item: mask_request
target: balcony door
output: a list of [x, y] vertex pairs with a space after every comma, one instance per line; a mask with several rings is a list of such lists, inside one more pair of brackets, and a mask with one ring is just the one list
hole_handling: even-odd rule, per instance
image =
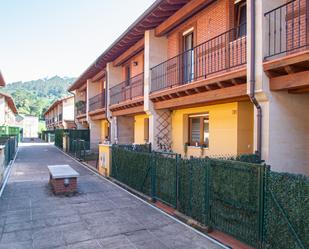
[[183, 82], [186, 83], [193, 81], [194, 77], [194, 33], [192, 32], [188, 33], [183, 35], [183, 50], [184, 48], [183, 55]]

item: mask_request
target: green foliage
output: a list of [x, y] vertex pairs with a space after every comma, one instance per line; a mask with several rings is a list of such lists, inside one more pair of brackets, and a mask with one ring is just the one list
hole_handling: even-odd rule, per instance
[[[127, 147], [113, 146], [112, 153], [112, 176], [118, 180], [137, 190], [163, 201], [168, 204], [175, 207], [181, 212], [205, 225], [210, 226], [229, 234], [257, 248], [262, 244], [264, 249], [274, 249], [289, 248], [302, 249], [309, 248], [309, 178], [305, 176], [273, 172], [267, 166], [259, 164], [253, 164], [254, 158], [250, 156], [232, 160], [227, 160], [208, 158], [179, 159], [174, 153], [142, 153], [128, 149]], [[240, 163], [239, 159], [249, 161]], [[178, 180], [178, 189], [174, 188]], [[261, 201], [265, 199], [265, 206]]]
[[[125, 148], [113, 145], [112, 150], [112, 167], [111, 176], [120, 181], [124, 183], [130, 187], [135, 189], [145, 194], [150, 195], [150, 181], [151, 171], [150, 173], [151, 153], [138, 153]], [[128, 163], [133, 162], [135, 163]]]
[[65, 132], [69, 131], [68, 130], [60, 129], [56, 129], [55, 132], [55, 146], [57, 146], [57, 147], [62, 149], [63, 147], [63, 139]]
[[56, 76], [49, 79], [42, 79], [25, 82], [17, 82], [9, 84], [2, 90], [10, 94], [11, 94], [14, 99], [17, 108], [20, 113], [25, 114], [33, 115], [38, 117], [43, 118], [43, 114], [47, 109], [51, 103], [57, 99], [64, 97], [68, 95], [67, 89], [72, 83], [76, 79], [72, 78], [63, 78]]
[[[301, 175], [296, 175], [285, 173], [269, 172], [267, 190], [265, 210], [265, 228], [264, 232], [265, 244], [265, 248], [274, 249], [288, 248], [299, 249], [309, 248], [309, 181], [308, 177]], [[296, 236], [295, 235], [292, 230], [295, 230]]]
[[173, 153], [154, 153], [153, 161], [155, 169], [155, 180], [156, 182], [155, 187], [156, 198], [175, 207], [176, 207], [176, 201], [177, 203], [176, 194], [177, 164], [177, 155]]

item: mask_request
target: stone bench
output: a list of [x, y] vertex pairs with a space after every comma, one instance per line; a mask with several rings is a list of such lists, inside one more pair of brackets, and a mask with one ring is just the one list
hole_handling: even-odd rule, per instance
[[48, 166], [50, 177], [49, 183], [51, 184], [54, 194], [66, 194], [75, 193], [77, 189], [77, 177], [79, 177], [79, 173], [73, 169], [73, 168], [68, 165], [50, 165]]

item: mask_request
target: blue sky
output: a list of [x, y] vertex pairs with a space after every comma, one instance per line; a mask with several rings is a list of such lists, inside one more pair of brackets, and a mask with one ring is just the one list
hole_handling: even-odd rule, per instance
[[153, 0], [130, 0], [126, 1], [122, 0], [0, 0], [0, 8], [1, 12], [0, 17], [0, 69], [7, 83], [18, 81], [24, 81], [57, 75], [64, 76], [72, 76], [77, 77], [133, 22], [155, 1]]

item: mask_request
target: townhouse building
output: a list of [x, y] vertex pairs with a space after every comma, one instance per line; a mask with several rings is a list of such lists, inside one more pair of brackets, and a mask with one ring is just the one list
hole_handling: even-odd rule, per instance
[[[307, 152], [309, 145], [309, 115], [307, 115], [309, 105], [308, 56], [308, 2], [304, 0], [283, 1], [251, 0], [157, 0], [73, 83], [69, 90], [75, 92], [75, 100], [85, 104], [75, 108], [78, 115], [76, 117], [80, 127], [90, 128], [92, 141], [101, 142], [107, 137], [113, 143], [151, 143], [154, 149], [173, 151], [187, 157], [192, 156], [200, 157], [257, 153], [275, 170], [309, 174], [309, 156]], [[93, 124], [90, 100], [99, 92], [103, 100], [98, 112], [101, 122]]]
[[18, 113], [18, 112], [13, 99], [9, 94], [7, 94], [0, 92], [0, 126], [15, 126], [17, 125], [16, 116]]
[[97, 149], [99, 144], [108, 139], [109, 135], [109, 123], [107, 118], [106, 105], [107, 107], [106, 99], [107, 101], [106, 93], [107, 95], [106, 86], [106, 68], [104, 67], [99, 70], [96, 70], [100, 67], [93, 65], [88, 68], [92, 70], [89, 72], [86, 71], [84, 76], [78, 79], [68, 90], [73, 93], [75, 98], [75, 121], [78, 129], [90, 129], [90, 149]]
[[52, 105], [44, 112], [45, 123], [47, 130], [64, 129], [70, 129], [75, 128], [74, 115], [74, 96], [69, 96], [56, 101], [52, 103]]

